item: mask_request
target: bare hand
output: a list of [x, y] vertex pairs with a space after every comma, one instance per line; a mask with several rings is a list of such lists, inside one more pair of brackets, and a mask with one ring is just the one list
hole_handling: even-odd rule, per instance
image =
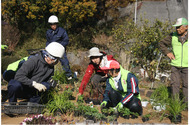
[[77, 101], [79, 96], [81, 96], [81, 93], [78, 93], [76, 96], [76, 103]]
[[173, 54], [174, 53], [168, 53], [167, 55], [170, 59], [171, 60], [175, 60], [175, 58]]

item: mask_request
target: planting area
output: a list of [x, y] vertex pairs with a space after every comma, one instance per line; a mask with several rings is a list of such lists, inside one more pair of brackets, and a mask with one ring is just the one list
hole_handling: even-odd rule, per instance
[[[108, 124], [112, 123], [123, 124], [121, 123], [128, 124], [137, 124], [135, 123], [146, 124], [154, 123], [163, 124], [173, 124], [170, 119], [169, 116], [169, 112], [163, 109], [164, 110], [159, 111], [159, 109], [155, 110], [157, 108], [153, 109], [153, 104], [151, 105], [150, 101], [150, 97], [146, 96], [146, 94], [141, 96], [143, 102], [148, 101], [147, 107], [143, 107], [143, 114], [142, 116], [134, 117], [134, 115], [130, 115], [130, 116], [125, 118], [121, 115], [116, 118], [116, 115], [110, 111], [108, 116], [104, 117], [101, 112], [100, 105], [93, 105], [90, 103], [85, 103], [86, 98], [88, 97], [90, 92], [87, 91], [84, 93], [83, 100], [79, 98], [79, 100], [77, 103], [75, 99], [77, 92], [78, 94], [78, 89], [79, 83], [75, 83], [74, 85], [65, 84], [58, 86], [60, 87], [55, 89], [59, 90], [58, 94], [53, 96], [53, 101], [49, 102], [46, 107], [49, 107], [44, 110], [43, 116], [52, 116], [54, 120], [52, 121], [62, 124], [75, 124], [79, 123], [84, 124], [89, 123]], [[32, 114], [24, 114], [20, 115], [16, 114], [13, 116], [9, 116], [3, 113], [1, 115], [1, 124], [20, 124], [25, 119], [32, 116]], [[188, 112], [189, 111], [185, 110], [181, 112], [182, 119], [180, 124], [188, 124]], [[90, 86], [87, 86], [86, 90], [90, 90]], [[148, 117], [148, 121], [144, 121], [142, 120], [147, 120], [143, 117]], [[147, 87], [147, 89], [143, 88], [145, 90], [149, 90]], [[90, 117], [94, 115], [94, 118]]]

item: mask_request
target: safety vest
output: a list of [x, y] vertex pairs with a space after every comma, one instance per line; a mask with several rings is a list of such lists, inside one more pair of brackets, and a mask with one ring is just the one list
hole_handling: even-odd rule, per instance
[[25, 62], [28, 58], [29, 57], [25, 57], [15, 62], [8, 65], [7, 70], [9, 70], [16, 71], [18, 68], [20, 62], [24, 60]]
[[178, 39], [177, 34], [177, 32], [175, 32], [172, 37], [172, 45], [173, 51], [175, 58], [175, 60], [172, 60], [171, 63], [172, 66], [183, 67], [188, 67], [188, 40], [182, 44]]
[[[120, 66], [121, 78], [120, 77], [122, 86], [123, 89], [123, 92], [121, 93], [123, 98], [124, 96], [125, 98], [125, 96], [127, 92], [127, 84], [126, 80], [127, 82], [128, 73], [131, 73], [129, 71], [122, 68], [122, 66]], [[113, 77], [109, 78], [109, 82], [111, 86], [114, 90], [118, 91], [115, 86], [113, 78], [111, 78]], [[136, 97], [140, 99], [141, 101], [140, 92], [139, 94], [134, 97]]]

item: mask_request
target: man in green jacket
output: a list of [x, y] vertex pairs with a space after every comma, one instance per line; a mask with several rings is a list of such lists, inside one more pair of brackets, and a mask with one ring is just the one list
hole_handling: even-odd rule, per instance
[[[162, 52], [170, 58], [171, 62], [171, 79], [172, 93], [173, 95], [178, 94], [179, 94], [180, 84], [181, 79], [183, 83], [182, 85], [183, 89], [183, 93], [185, 97], [185, 101], [188, 102], [188, 23], [187, 19], [183, 18], [178, 18], [176, 24], [172, 25], [176, 28], [176, 32], [174, 32], [172, 33], [160, 42], [160, 48]], [[171, 47], [172, 49], [171, 51], [167, 48]]]

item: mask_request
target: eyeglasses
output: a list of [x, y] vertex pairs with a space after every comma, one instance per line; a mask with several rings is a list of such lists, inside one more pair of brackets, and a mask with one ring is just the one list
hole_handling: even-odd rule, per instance
[[57, 61], [58, 57], [55, 57], [49, 54], [45, 55], [47, 56], [52, 60], [54, 60], [54, 62]]

